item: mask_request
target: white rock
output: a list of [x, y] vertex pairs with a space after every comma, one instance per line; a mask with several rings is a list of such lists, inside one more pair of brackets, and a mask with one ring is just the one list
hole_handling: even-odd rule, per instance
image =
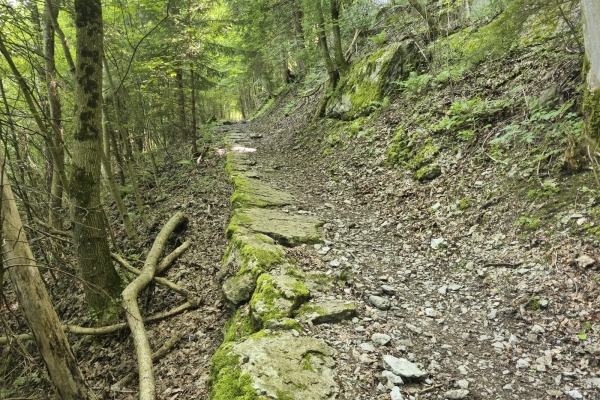
[[509, 384], [504, 385], [503, 388], [505, 390], [512, 390], [513, 388], [512, 384], [509, 383]]
[[578, 390], [574, 389], [573, 390], [567, 391], [564, 393], [566, 394], [572, 398], [575, 399], [583, 399], [583, 396]]
[[444, 395], [446, 399], [454, 400], [467, 398], [466, 397], [470, 394], [469, 390], [463, 389], [456, 389], [448, 391]]
[[395, 386], [392, 390], [390, 394], [391, 396], [391, 400], [403, 400], [403, 397], [398, 386]]
[[432, 308], [426, 308], [425, 311], [426, 316], [433, 318], [441, 318], [442, 316], [443, 315], [436, 310]]
[[583, 255], [581, 256], [575, 260], [580, 267], [584, 268], [588, 267], [592, 265], [596, 262], [596, 260], [587, 255]]
[[373, 344], [364, 342], [366, 343], [361, 343], [360, 346], [361, 349], [366, 352], [371, 352], [375, 351], [375, 348]]
[[465, 366], [462, 365], [458, 367], [459, 372], [463, 375], [468, 375], [468, 372]]
[[384, 370], [382, 373], [382, 377], [381, 381], [384, 382], [390, 382], [394, 384], [395, 385], [403, 385], [404, 383], [401, 377], [396, 375], [390, 371]]
[[519, 369], [526, 369], [530, 367], [530, 363], [527, 361], [523, 359], [519, 359], [516, 364], [516, 367]]
[[326, 246], [321, 248], [317, 251], [317, 254], [322, 255], [326, 255], [330, 250], [330, 248]]
[[447, 292], [448, 287], [445, 285], [441, 287], [437, 290], [439, 294], [445, 295]]
[[445, 239], [441, 238], [435, 238], [431, 240], [431, 248], [435, 250], [442, 248], [444, 248], [448, 245]]
[[329, 262], [330, 266], [335, 267], [339, 267], [340, 265], [340, 261], [336, 259], [334, 261], [333, 259], [330, 263]]
[[493, 309], [490, 311], [491, 312], [487, 314], [487, 318], [491, 320], [495, 319], [497, 315], [497, 309]]
[[374, 306], [379, 309], [384, 311], [389, 309], [390, 307], [390, 303], [388, 299], [373, 295], [369, 297], [369, 302]]
[[536, 324], [535, 326], [534, 324], [531, 330], [531, 331], [535, 333], [545, 333], [545, 329], [541, 326]]
[[457, 291], [461, 289], [462, 287], [463, 286], [455, 283], [454, 283], [448, 286], [448, 290], [453, 291]]
[[390, 336], [386, 334], [376, 333], [372, 335], [371, 339], [375, 345], [379, 346], [383, 346], [387, 345], [390, 342], [391, 338]]
[[417, 365], [403, 358], [397, 358], [390, 355], [385, 355], [383, 358], [383, 364], [385, 368], [391, 371], [395, 374], [407, 378], [421, 378], [427, 375], [427, 373], [419, 369]]
[[465, 379], [461, 379], [463, 380], [458, 380], [456, 383], [459, 388], [462, 389], [468, 389], [469, 385], [469, 381]]

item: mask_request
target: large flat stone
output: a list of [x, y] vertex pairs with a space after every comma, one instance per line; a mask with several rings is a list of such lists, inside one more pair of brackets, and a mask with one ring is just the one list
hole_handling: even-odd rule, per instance
[[333, 301], [325, 301], [327, 302], [312, 303], [308, 303], [302, 306], [298, 311], [298, 315], [310, 321], [314, 324], [329, 323], [337, 323], [345, 320], [349, 320], [357, 316], [357, 310], [355, 305], [349, 302]]
[[261, 233], [270, 237], [282, 244], [291, 247], [306, 243], [317, 243], [322, 242], [323, 238], [320, 227], [324, 224], [318, 219], [310, 216], [302, 215], [290, 215], [281, 211], [272, 209], [253, 208], [240, 211], [236, 216], [238, 223], [257, 233]]
[[232, 351], [243, 362], [239, 367], [242, 373], [250, 376], [251, 384], [257, 395], [271, 399], [320, 400], [332, 400], [336, 398], [339, 390], [334, 378], [333, 361], [334, 350], [321, 340], [308, 337], [295, 337], [291, 334], [287, 333], [282, 335], [273, 337], [265, 336], [257, 338], [250, 338], [233, 346]]
[[250, 305], [253, 318], [262, 326], [266, 325], [267, 321], [271, 320], [275, 320], [292, 316], [293, 311], [310, 298], [310, 293], [304, 284], [290, 276], [282, 275], [275, 275], [263, 274], [258, 278], [257, 285], [251, 300]]
[[247, 174], [240, 174], [235, 179], [235, 190], [230, 200], [231, 205], [233, 209], [248, 207], [279, 207], [291, 204], [293, 199], [291, 194], [274, 188], [264, 183], [257, 179], [249, 178]]

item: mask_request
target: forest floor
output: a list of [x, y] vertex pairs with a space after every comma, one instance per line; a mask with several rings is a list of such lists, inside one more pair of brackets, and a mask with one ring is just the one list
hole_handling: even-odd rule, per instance
[[[118, 253], [126, 257], [131, 264], [140, 268], [156, 235], [171, 216], [181, 210], [189, 215], [187, 229], [172, 236], [165, 250], [166, 255], [186, 240], [192, 241], [188, 251], [170, 267], [164, 276], [202, 299], [200, 308], [146, 326], [152, 350], [156, 351], [177, 332], [184, 332], [182, 339], [164, 358], [155, 363], [155, 372], [157, 395], [159, 399], [207, 399], [210, 358], [222, 340], [222, 328], [229, 316], [228, 310], [221, 306], [222, 293], [219, 284], [212, 280], [219, 268], [227, 243], [224, 233], [230, 218], [229, 200], [232, 190], [226, 176], [224, 158], [215, 153], [211, 158], [199, 164], [189, 161], [184, 147], [168, 149], [169, 155], [161, 153], [160, 178], [162, 189], [166, 194], [162, 200], [153, 200], [160, 195], [151, 178], [143, 191], [152, 197], [145, 198], [146, 204], [152, 204], [148, 211], [151, 228], [143, 233], [141, 246], [136, 246], [127, 241], [123, 231], [114, 232], [120, 247]], [[138, 381], [134, 379], [119, 391], [111, 391], [111, 386], [137, 367], [133, 343], [128, 330], [116, 334], [103, 336], [69, 336], [69, 340], [86, 380], [100, 399], [137, 399]], [[32, 359], [16, 346], [4, 346], [0, 366], [0, 398], [55, 399], [33, 342], [25, 342], [25, 346]], [[83, 326], [92, 326], [81, 289], [73, 279], [62, 279], [61, 271], [75, 275], [74, 265], [66, 262], [71, 257], [66, 250], [55, 272], [56, 281], [50, 272], [43, 273], [56, 310], [63, 322]], [[140, 295], [139, 301], [143, 316], [150, 316], [168, 310], [185, 302], [182, 297], [159, 286], [152, 285]], [[26, 325], [18, 309], [10, 283], [5, 280], [4, 289], [11, 313], [4, 306], [1, 311], [15, 333], [26, 333]], [[118, 213], [109, 201], [109, 219], [120, 226]], [[130, 208], [134, 209], [134, 197], [130, 194], [124, 197]], [[217, 133], [213, 138], [218, 148], [222, 138]], [[34, 232], [29, 237], [39, 243]], [[42, 247], [51, 248], [53, 244], [47, 243]], [[45, 243], [49, 239], [40, 237]]]
[[[346, 324], [305, 326], [307, 334], [323, 339], [337, 350], [337, 379], [340, 386], [340, 399], [390, 399], [391, 386], [382, 385], [382, 358], [385, 354], [410, 359], [429, 373], [426, 380], [404, 382], [400, 387], [403, 399], [446, 398], [505, 399], [600, 398], [600, 373], [598, 337], [598, 311], [600, 304], [599, 268], [600, 250], [595, 240], [574, 233], [568, 228], [543, 234], [525, 231], [514, 223], [515, 215], [540, 206], [509, 185], [508, 178], [496, 170], [504, 165], [467, 158], [457, 159], [449, 172], [429, 183], [415, 182], [410, 171], [382, 166], [381, 160], [367, 157], [369, 145], [354, 144], [325, 157], [320, 146], [308, 139], [321, 134], [307, 127], [307, 115], [302, 121], [286, 118], [260, 118], [258, 122], [241, 126], [249, 134], [263, 135], [254, 141], [257, 151], [249, 156], [257, 162], [253, 169], [267, 184], [293, 194], [296, 206], [285, 207], [286, 212], [313, 215], [324, 221], [325, 243], [314, 245], [302, 245], [287, 252], [306, 270], [321, 271], [335, 278], [335, 289], [326, 297], [354, 302], [359, 308], [359, 317]], [[578, 220], [589, 199], [581, 197], [568, 219]], [[378, 310], [375, 296], [391, 301], [390, 310]], [[387, 131], [393, 129], [383, 124], [376, 129]]]

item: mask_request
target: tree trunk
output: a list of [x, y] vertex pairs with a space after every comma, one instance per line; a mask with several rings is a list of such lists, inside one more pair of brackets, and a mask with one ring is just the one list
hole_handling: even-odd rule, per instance
[[348, 68], [348, 64], [344, 55], [343, 48], [342, 50], [341, 33], [339, 23], [339, 18], [340, 0], [330, 0], [330, 8], [332, 20], [333, 41], [334, 47], [334, 54], [338, 70], [341, 75], [345, 73]]
[[52, 20], [57, 18], [59, 7], [59, 0], [47, 0], [44, 4], [44, 19], [43, 29], [44, 51], [46, 85], [47, 89], [50, 119], [50, 123], [52, 127], [53, 140], [48, 142], [48, 146], [53, 146], [56, 148], [50, 150], [51, 154], [56, 155], [52, 159], [52, 172], [50, 196], [49, 224], [58, 230], [62, 230], [63, 223], [61, 214], [63, 190], [61, 176], [64, 170], [64, 155], [63, 128], [61, 112], [61, 105], [58, 90], [57, 74], [55, 62], [55, 34]]
[[53, 384], [58, 394], [62, 400], [68, 400], [95, 399], [93, 392], [87, 388], [84, 379], [61, 326], [60, 321], [53, 308], [40, 273], [36, 266], [36, 262], [27, 240], [5, 169], [5, 159], [0, 155], [0, 161], [2, 193], [1, 202], [2, 243], [3, 255], [20, 307], [23, 311], [29, 327], [34, 337]]
[[192, 146], [192, 151], [193, 157], [198, 157], [199, 155], [197, 144], [196, 109], [195, 81], [195, 76], [193, 63], [190, 68], [190, 74], [191, 96], [191, 116], [192, 120], [191, 123], [190, 138]]
[[[296, 42], [297, 49], [301, 52], [304, 52], [305, 48], [305, 38], [303, 29], [302, 24], [303, 13], [298, 4], [296, 0], [292, 0], [292, 5], [293, 23]], [[303, 80], [307, 72], [305, 64], [303, 58], [297, 58], [296, 62], [299, 68], [300, 80]]]
[[186, 127], [185, 108], [185, 97], [183, 81], [183, 68], [178, 68], [175, 76], [177, 87], [177, 98], [179, 121], [180, 137], [185, 138]]
[[112, 263], [106, 231], [104, 216], [100, 198], [101, 183], [100, 179], [102, 116], [102, 72], [103, 38], [102, 6], [100, 0], [75, 0], [76, 49], [76, 72], [74, 128], [72, 151], [71, 212], [71, 218], [73, 222], [73, 242], [80, 272], [84, 282], [84, 289], [88, 306], [104, 321], [115, 308], [114, 301], [119, 298], [121, 290], [121, 280]]
[[318, 106], [314, 119], [324, 117], [327, 103], [331, 95], [337, 86], [340, 76], [339, 72], [330, 56], [325, 29], [325, 24], [324, 17], [321, 5], [321, 0], [316, 0], [317, 8], [317, 23], [318, 39], [327, 72], [329, 76], [329, 81], [328, 86]]
[[437, 24], [432, 15], [428, 13], [426, 7], [418, 0], [408, 0], [411, 5], [423, 18], [427, 22], [429, 30], [429, 41], [435, 41], [439, 35], [439, 28]]

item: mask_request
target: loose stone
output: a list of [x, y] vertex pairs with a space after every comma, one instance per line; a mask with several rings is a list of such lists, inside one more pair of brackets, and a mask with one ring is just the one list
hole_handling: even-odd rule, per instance
[[369, 299], [370, 303], [375, 307], [379, 309], [384, 311], [389, 309], [390, 307], [390, 303], [388, 299], [373, 295], [369, 297]]
[[383, 358], [383, 364], [385, 368], [391, 371], [395, 374], [407, 378], [421, 378], [427, 375], [427, 372], [422, 371], [417, 365], [403, 358], [397, 358], [390, 355], [385, 355]]

